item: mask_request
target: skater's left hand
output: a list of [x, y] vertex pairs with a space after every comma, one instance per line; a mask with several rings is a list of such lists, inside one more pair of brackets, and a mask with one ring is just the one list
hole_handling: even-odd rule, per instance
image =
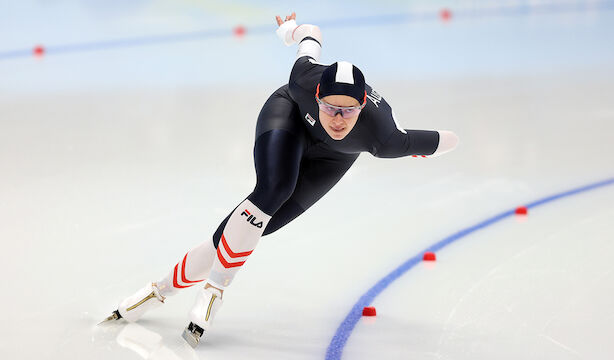
[[276, 16], [276, 20], [279, 27], [280, 26], [285, 22], [291, 20], [296, 20], [296, 13], [294, 12], [292, 12], [292, 14], [288, 16], [286, 16], [284, 21], [282, 21], [280, 16]]

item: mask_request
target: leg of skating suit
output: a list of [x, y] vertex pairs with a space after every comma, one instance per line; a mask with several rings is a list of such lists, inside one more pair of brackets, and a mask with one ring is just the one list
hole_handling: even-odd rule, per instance
[[253, 192], [228, 217], [218, 240], [217, 252], [209, 278], [208, 282], [216, 287], [223, 289], [231, 283], [234, 277], [256, 246], [268, 225], [271, 218], [290, 197], [294, 191], [297, 181], [304, 147], [302, 139], [283, 129], [275, 129], [262, 134], [255, 142], [254, 155], [257, 177], [257, 183]]
[[213, 239], [217, 248], [217, 252], [208, 282], [217, 287], [222, 289], [230, 284], [234, 277], [253, 250], [266, 229], [271, 218], [292, 195], [297, 183], [301, 162], [306, 146], [305, 130], [300, 120], [300, 114], [296, 105], [282, 88], [269, 97], [258, 117], [254, 149], [254, 163], [257, 177], [256, 186], [250, 195], [223, 221], [218, 230], [219, 236]]

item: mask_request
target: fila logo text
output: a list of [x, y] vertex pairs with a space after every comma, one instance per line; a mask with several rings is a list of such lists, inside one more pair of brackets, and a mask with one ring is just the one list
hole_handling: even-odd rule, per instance
[[251, 214], [246, 208], [241, 214], [241, 216], [245, 216], [248, 218], [245, 220], [254, 226], [255, 226], [258, 228], [262, 228], [263, 224], [263, 222], [261, 221], [256, 223], [256, 217], [252, 215]]

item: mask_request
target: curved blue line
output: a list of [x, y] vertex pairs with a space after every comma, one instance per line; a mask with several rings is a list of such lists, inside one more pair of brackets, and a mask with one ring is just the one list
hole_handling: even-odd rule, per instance
[[[362, 316], [362, 310], [365, 306], [369, 306], [378, 295], [402, 275], [422, 261], [423, 254], [428, 251], [435, 252], [452, 243], [476, 231], [489, 226], [505, 218], [515, 214], [515, 208], [501, 213], [474, 225], [461, 230], [447, 237], [424, 250], [403, 263], [379, 281], [360, 297], [337, 329], [327, 349], [325, 360], [336, 360], [340, 359], [348, 339], [356, 325]], [[610, 178], [605, 180], [549, 196], [524, 205], [529, 209], [563, 198], [606, 186], [614, 184], [614, 178]]]

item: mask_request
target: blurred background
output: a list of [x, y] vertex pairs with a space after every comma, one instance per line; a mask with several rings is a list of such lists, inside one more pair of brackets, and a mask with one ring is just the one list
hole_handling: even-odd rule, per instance
[[[448, 235], [509, 208], [614, 176], [612, 141], [614, 121], [614, 0], [344, 1], [327, 2], [166, 0], [139, 1], [0, 0], [0, 235], [4, 322], [0, 330], [0, 355], [13, 358], [203, 358], [265, 358], [296, 359], [333, 358], [327, 350], [338, 326], [362, 294], [400, 263]], [[611, 358], [614, 348], [606, 335], [614, 332], [612, 244], [614, 190], [605, 187], [529, 214], [528, 221], [508, 221], [442, 250], [435, 267], [413, 269], [377, 298], [378, 322], [359, 322], [341, 353], [344, 358], [431, 359], [544, 359]], [[257, 115], [267, 96], [287, 81], [297, 47], [285, 47], [276, 36], [275, 15], [285, 16], [295, 10], [298, 23], [317, 24], [324, 34], [322, 63], [346, 60], [360, 67], [369, 83], [391, 104], [401, 125], [409, 129], [449, 129], [462, 139], [458, 150], [439, 158], [381, 160], [364, 153], [332, 192], [287, 227], [263, 239], [230, 290], [209, 342], [194, 352], [180, 337], [194, 293], [183, 294], [139, 324], [94, 327], [126, 295], [169, 271], [190, 247], [209, 239], [220, 222], [256, 183], [251, 154]]]
[[[272, 15], [297, 11], [299, 22], [318, 23], [325, 31], [327, 44], [321, 61], [332, 62], [340, 58], [352, 60], [362, 66], [373, 81], [392, 80], [444, 79], [472, 76], [488, 76], [533, 75], [590, 68], [609, 70], [614, 52], [610, 43], [612, 28], [608, 26], [612, 1], [555, 1], [549, 0], [507, 1], [351, 1], [296, 3], [281, 2], [187, 1], [132, 1], [128, 2], [98, 1], [79, 2], [67, 1], [40, 2], [34, 1], [2, 2], [0, 58], [3, 62], [1, 91], [7, 95], [19, 93], [73, 91], [88, 89], [112, 89], [143, 86], [161, 88], [195, 86], [230, 87], [247, 83], [273, 86], [285, 82], [295, 49], [282, 47], [271, 33], [277, 26]], [[44, 61], [31, 56], [36, 45], [44, 49]]]

